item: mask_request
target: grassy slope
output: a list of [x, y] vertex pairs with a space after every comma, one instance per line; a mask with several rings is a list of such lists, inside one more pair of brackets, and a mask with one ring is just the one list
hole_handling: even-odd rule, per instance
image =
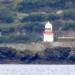
[[[7, 1], [1, 2], [0, 3], [0, 13], [1, 17], [0, 20], [0, 29], [1, 31], [8, 30], [11, 28], [13, 28], [17, 30], [18, 27], [27, 26], [32, 26], [32, 30], [33, 28], [32, 32], [35, 32], [36, 28], [37, 29], [39, 30], [41, 27], [41, 31], [45, 23], [44, 22], [49, 20], [50, 21], [53, 23], [53, 26], [56, 32], [57, 31], [60, 29], [61, 26], [64, 30], [66, 30], [64, 29], [69, 30], [70, 27], [72, 30], [75, 29], [75, 5], [74, 6], [75, 1], [73, 0], [24, 0], [24, 3], [23, 0], [12, 0], [9, 2], [5, 2]], [[11, 18], [11, 22], [9, 21]]]

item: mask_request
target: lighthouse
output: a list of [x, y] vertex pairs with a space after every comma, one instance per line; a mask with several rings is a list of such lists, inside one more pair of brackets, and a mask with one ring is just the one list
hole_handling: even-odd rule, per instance
[[43, 35], [44, 38], [43, 39], [44, 42], [53, 42], [54, 41], [54, 37], [53, 33], [52, 24], [48, 21], [45, 25], [45, 29]]

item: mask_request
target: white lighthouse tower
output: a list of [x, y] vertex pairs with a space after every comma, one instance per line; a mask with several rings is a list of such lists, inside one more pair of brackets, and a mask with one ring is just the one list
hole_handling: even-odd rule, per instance
[[43, 41], [46, 42], [53, 42], [54, 41], [54, 37], [52, 28], [52, 24], [49, 22], [48, 21], [45, 25], [45, 30], [43, 34], [44, 36]]

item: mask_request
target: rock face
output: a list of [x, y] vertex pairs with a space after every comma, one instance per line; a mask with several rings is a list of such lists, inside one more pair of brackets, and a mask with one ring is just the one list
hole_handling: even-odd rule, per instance
[[61, 48], [62, 47], [59, 47], [55, 48], [49, 48], [45, 49], [44, 54], [48, 57], [46, 58], [53, 59], [61, 59], [59, 60], [63, 59], [66, 59], [68, 57], [69, 53], [71, 50], [71, 49], [67, 47]]
[[46, 50], [38, 51], [37, 53], [33, 53], [33, 52], [29, 50], [21, 51], [16, 51], [15, 49], [4, 47], [0, 47], [0, 63], [11, 63], [9, 64], [14, 63], [23, 64], [21, 63], [26, 64], [62, 64], [75, 63], [75, 54], [74, 56], [75, 51], [71, 51], [74, 50], [75, 48], [65, 47], [64, 48], [62, 47], [48, 48], [44, 49]]
[[49, 43], [37, 42], [37, 43], [23, 44], [20, 43], [16, 44], [0, 44], [0, 47], [6, 47], [16, 49], [16, 51], [22, 51], [29, 50], [34, 52], [35, 53], [39, 51], [42, 51], [46, 49], [47, 48], [60, 47], [75, 47], [75, 42], [57, 42]]
[[31, 43], [29, 44], [1, 44], [0, 47], [6, 47], [15, 49], [19, 51], [31, 50], [31, 51], [35, 52], [40, 51], [45, 49], [44, 45], [40, 43]]

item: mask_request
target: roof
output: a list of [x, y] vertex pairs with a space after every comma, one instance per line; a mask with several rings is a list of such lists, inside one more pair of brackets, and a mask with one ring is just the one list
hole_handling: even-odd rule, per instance
[[48, 21], [45, 25], [45, 28], [51, 28], [52, 30], [52, 23]]

